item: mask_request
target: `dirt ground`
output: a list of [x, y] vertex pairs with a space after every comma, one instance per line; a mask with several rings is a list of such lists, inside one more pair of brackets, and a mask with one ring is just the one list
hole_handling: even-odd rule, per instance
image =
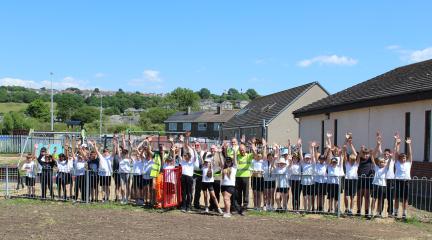
[[128, 206], [112, 205], [74, 205], [69, 203], [51, 202], [44, 202], [36, 200], [0, 200], [0, 239], [144, 239], [264, 239], [405, 239], [432, 239], [432, 225], [416, 222], [409, 223], [395, 222], [391, 219], [379, 220], [367, 220], [355, 218], [340, 218], [312, 215], [305, 216], [290, 214], [261, 214], [249, 212], [247, 216], [234, 216], [230, 219], [225, 219], [219, 216], [196, 213], [182, 213], [176, 210], [165, 212], [150, 210]]

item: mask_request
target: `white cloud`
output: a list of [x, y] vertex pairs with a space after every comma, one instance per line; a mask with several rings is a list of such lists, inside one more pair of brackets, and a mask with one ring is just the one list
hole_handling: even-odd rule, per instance
[[267, 60], [265, 59], [257, 59], [253, 62], [257, 65], [262, 65], [267, 63]]
[[351, 66], [357, 64], [358, 60], [346, 56], [330, 55], [320, 55], [322, 56], [317, 56], [313, 58], [309, 59], [301, 60], [303, 61], [298, 62], [298, 66], [303, 67], [308, 67], [316, 63], [320, 65], [340, 65]]
[[418, 62], [427, 60], [432, 59], [432, 47], [427, 47], [429, 48], [424, 48], [426, 49], [412, 51], [409, 55], [409, 60], [412, 62]]
[[99, 72], [95, 74], [94, 77], [97, 78], [101, 78], [106, 76], [106, 74], [101, 72]]
[[156, 70], [149, 69], [145, 69], [147, 70], [144, 70], [141, 77], [133, 79], [128, 82], [128, 85], [136, 87], [141, 87], [146, 90], [158, 90], [163, 88], [163, 80], [160, 76], [160, 72]]
[[[64, 89], [72, 87], [77, 88], [83, 89], [87, 89], [88, 88], [87, 83], [89, 82], [82, 80], [80, 80], [70, 76], [66, 76], [68, 77], [64, 77], [61, 81], [54, 80], [53, 83], [53, 88], [56, 89]], [[45, 80], [41, 82], [42, 86], [47, 88], [51, 88], [51, 81], [49, 81]]]
[[[6, 77], [4, 78], [0, 78], [0, 85], [9, 86], [21, 86], [29, 88], [33, 88], [37, 89], [42, 87], [51, 88], [51, 81], [49, 80], [36, 81], [34, 80], [25, 80], [17, 78]], [[87, 89], [88, 87], [88, 81], [80, 80], [70, 76], [68, 76], [63, 78], [63, 79], [59, 81], [54, 79], [53, 82], [53, 88], [56, 89], [63, 89], [71, 87], [74, 87], [82, 89]]]
[[40, 88], [40, 84], [32, 80], [25, 80], [17, 78], [7, 77], [5, 77], [0, 79], [0, 85], [3, 86], [20, 86], [28, 88]]

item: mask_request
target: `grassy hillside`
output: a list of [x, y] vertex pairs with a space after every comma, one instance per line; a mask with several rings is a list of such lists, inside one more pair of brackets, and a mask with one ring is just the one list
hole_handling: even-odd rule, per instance
[[15, 112], [19, 111], [24, 110], [26, 109], [28, 104], [26, 103], [0, 103], [0, 114], [5, 113], [12, 111]]

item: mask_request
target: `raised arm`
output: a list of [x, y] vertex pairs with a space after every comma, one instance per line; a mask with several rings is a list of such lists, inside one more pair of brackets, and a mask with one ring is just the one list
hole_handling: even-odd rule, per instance
[[374, 150], [371, 154], [372, 155], [376, 158], [382, 154], [382, 146], [381, 148], [382, 143], [382, 139], [381, 135], [379, 131], [377, 131], [376, 136], [376, 146]]
[[412, 148], [412, 140], [411, 138], [407, 138], [406, 142], [408, 146], [407, 153], [407, 161], [413, 162], [412, 161], [413, 157]]
[[312, 163], [316, 163], [316, 151], [315, 153], [316, 146], [316, 142], [314, 141], [312, 141], [310, 145], [310, 151], [311, 155]]
[[303, 160], [303, 155], [302, 144], [302, 140], [300, 137], [297, 142], [297, 146], [298, 150], [299, 158], [302, 163]]
[[395, 160], [398, 159], [399, 159], [399, 155], [400, 147], [401, 140], [399, 135], [400, 134], [396, 132], [394, 136], [395, 141], [394, 146], [394, 156]]

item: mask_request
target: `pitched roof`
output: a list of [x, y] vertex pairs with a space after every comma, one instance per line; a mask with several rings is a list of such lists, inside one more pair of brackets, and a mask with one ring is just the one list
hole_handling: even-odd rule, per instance
[[277, 116], [287, 107], [300, 96], [305, 92], [315, 85], [319, 85], [321, 87], [318, 82], [312, 82], [307, 84], [289, 89], [279, 92], [257, 98], [252, 101], [242, 109], [233, 117], [226, 123], [224, 124], [224, 128], [242, 127], [253, 126], [258, 126], [262, 125], [264, 119], [268, 123]]
[[223, 110], [221, 115], [216, 113], [218, 112], [214, 111], [208, 111], [192, 112], [188, 115], [184, 112], [179, 112], [175, 113], [169, 117], [168, 118], [165, 122], [217, 122], [224, 123], [227, 121], [239, 111], [237, 110]]
[[390, 104], [427, 99], [432, 99], [432, 60], [425, 61], [397, 68], [378, 76], [317, 101], [299, 109], [293, 112], [296, 117], [318, 114], [347, 110], [365, 107]]

